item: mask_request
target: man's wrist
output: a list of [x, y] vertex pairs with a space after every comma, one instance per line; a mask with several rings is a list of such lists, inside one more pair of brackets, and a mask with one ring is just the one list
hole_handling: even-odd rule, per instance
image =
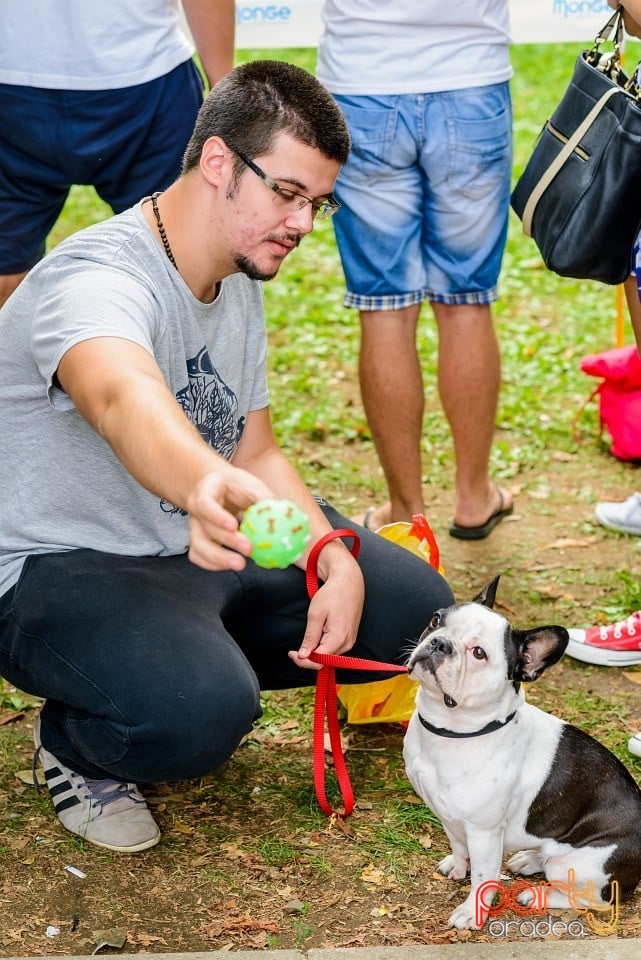
[[330, 531], [319, 538], [314, 544], [310, 551], [307, 563], [307, 570], [325, 582], [336, 566], [344, 567], [345, 563], [351, 564], [353, 557], [357, 556], [360, 545], [360, 540], [355, 532], [347, 528]]

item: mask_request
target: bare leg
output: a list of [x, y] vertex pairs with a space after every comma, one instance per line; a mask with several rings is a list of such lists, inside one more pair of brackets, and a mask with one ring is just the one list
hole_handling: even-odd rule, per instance
[[641, 302], [638, 289], [636, 275], [630, 275], [624, 283], [625, 295], [638, 350], [641, 352]]
[[413, 514], [424, 512], [421, 477], [422, 469], [420, 448], [424, 403], [423, 383], [416, 345], [416, 329], [420, 308], [419, 304], [396, 311], [361, 311], [361, 344], [359, 370], [362, 399], [374, 442], [387, 482], [390, 504], [376, 511], [371, 522], [372, 527], [392, 521], [409, 521]]
[[[442, 405], [451, 428], [456, 462], [456, 494], [454, 521], [462, 526], [475, 526], [483, 523], [500, 506], [500, 493], [489, 477], [489, 459], [494, 430], [500, 383], [500, 355], [489, 306], [472, 304], [450, 305], [434, 302], [433, 307], [439, 329], [439, 355], [438, 382]], [[512, 503], [509, 492], [502, 491], [505, 507]]]
[[26, 276], [26, 272], [18, 274], [14, 274], [0, 275], [0, 307], [2, 307], [6, 301], [18, 286], [22, 280]]

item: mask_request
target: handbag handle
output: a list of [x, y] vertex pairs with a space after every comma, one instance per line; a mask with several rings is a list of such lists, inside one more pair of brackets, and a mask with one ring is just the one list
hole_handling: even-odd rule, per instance
[[626, 94], [620, 87], [613, 85], [603, 94], [568, 140], [550, 165], [543, 174], [530, 195], [523, 211], [522, 220], [523, 234], [532, 237], [532, 222], [537, 205], [543, 194], [589, 129], [612, 96], [619, 93]]
[[623, 7], [619, 6], [615, 11], [608, 21], [595, 37], [593, 52], [598, 52], [598, 48], [601, 43], [609, 39], [614, 29], [614, 36], [613, 40], [617, 49], [622, 45], [624, 33], [623, 14]]

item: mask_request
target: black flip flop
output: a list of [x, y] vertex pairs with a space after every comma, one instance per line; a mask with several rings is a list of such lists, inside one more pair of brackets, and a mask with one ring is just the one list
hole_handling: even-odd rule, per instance
[[486, 538], [499, 523], [506, 517], [513, 513], [513, 503], [504, 508], [504, 497], [499, 489], [500, 504], [496, 511], [492, 513], [482, 525], [474, 526], [466, 526], [453, 523], [450, 527], [449, 532], [452, 537], [464, 540], [480, 540]]
[[371, 507], [366, 510], [363, 518], [362, 525], [365, 529], [373, 531], [371, 532], [376, 532], [374, 528], [371, 525], [371, 521], [376, 509], [375, 507]]

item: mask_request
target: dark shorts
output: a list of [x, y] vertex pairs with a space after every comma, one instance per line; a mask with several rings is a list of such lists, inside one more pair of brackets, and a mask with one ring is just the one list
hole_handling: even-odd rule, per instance
[[21, 273], [29, 269], [44, 255], [46, 238], [58, 218], [72, 184], [92, 185], [100, 196], [117, 213], [133, 205], [144, 196], [168, 186], [180, 173], [182, 157], [204, 95], [201, 77], [191, 59], [160, 78], [128, 88], [96, 91], [56, 90], [0, 84], [0, 275]]

